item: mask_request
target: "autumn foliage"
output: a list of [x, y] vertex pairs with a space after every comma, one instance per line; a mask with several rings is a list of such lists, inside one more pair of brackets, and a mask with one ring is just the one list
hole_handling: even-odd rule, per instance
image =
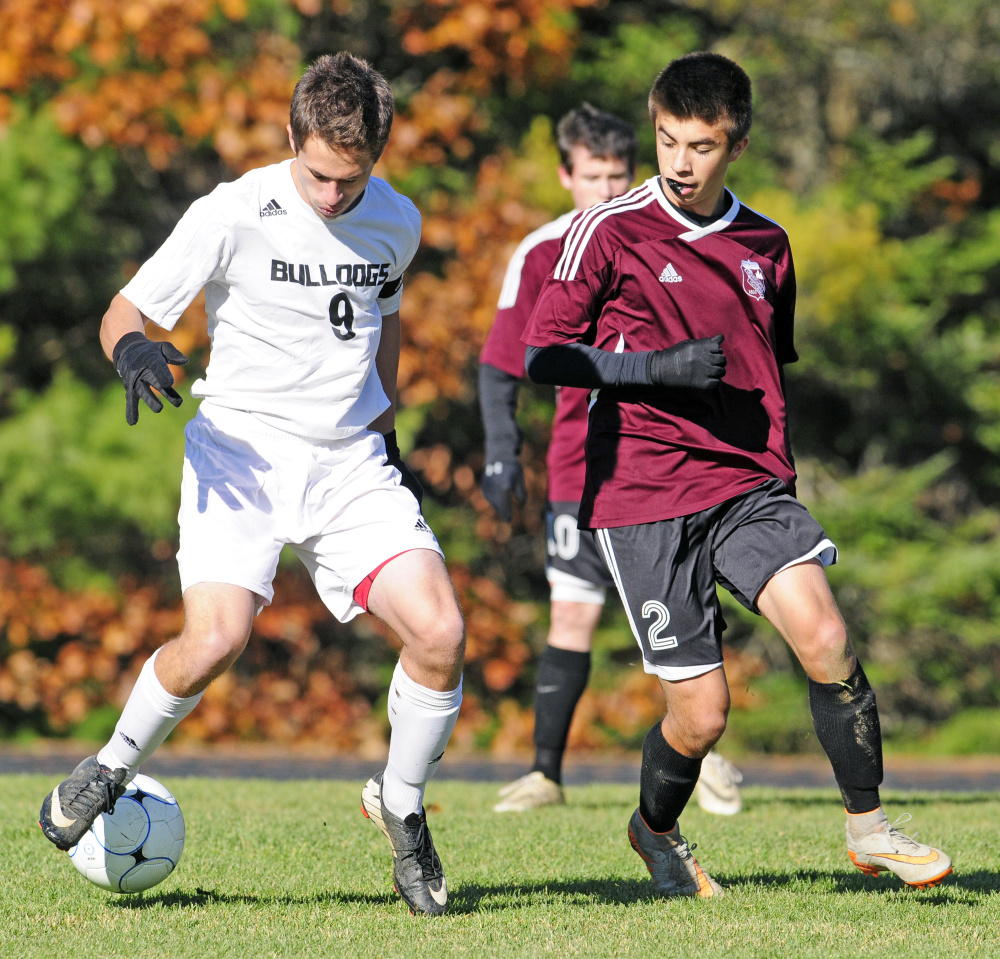
[[[0, 490], [18, 509], [0, 525], [0, 654], [0, 733], [26, 730], [57, 735], [96, 729], [115, 715], [146, 656], [180, 629], [182, 614], [171, 565], [171, 502], [160, 496], [156, 522], [142, 523], [145, 501], [114, 507], [118, 489], [156, 493], [180, 477], [131, 478], [132, 461], [181, 433], [145, 418], [126, 443], [98, 415], [49, 431], [40, 410], [55, 393], [110, 412], [113, 372], [96, 346], [98, 292], [119, 289], [193, 198], [253, 167], [287, 158], [288, 100], [303, 66], [320, 54], [348, 48], [384, 71], [397, 96], [392, 138], [375, 171], [416, 201], [423, 218], [422, 245], [406, 277], [398, 387], [401, 445], [427, 491], [426, 512], [443, 544], [469, 629], [464, 705], [454, 742], [461, 748], [526, 749], [531, 742], [533, 669], [546, 629], [542, 530], [549, 393], [521, 391], [527, 502], [512, 525], [500, 521], [478, 491], [483, 458], [474, 373], [509, 257], [524, 235], [564, 210], [562, 193], [538, 186], [555, 172], [551, 123], [585, 98], [642, 126], [646, 90], [665, 58], [709, 46], [748, 64], [762, 108], [755, 116], [750, 160], [732, 167], [739, 196], [786, 226], [797, 254], [797, 363], [788, 372], [800, 492], [852, 560], [831, 572], [853, 638], [878, 689], [884, 730], [924, 729], [959, 710], [1000, 704], [996, 634], [1000, 384], [998, 162], [988, 145], [997, 125], [994, 96], [998, 41], [994, 4], [971, 0], [949, 21], [932, 2], [813, 5], [808, 18], [793, 0], [754, 4], [707, 0], [655, 5], [563, 0], [5, 0], [0, 6], [0, 196], [6, 208], [0, 227]], [[383, 747], [387, 728], [381, 704], [398, 641], [370, 616], [342, 626], [329, 617], [302, 571], [281, 567], [274, 604], [258, 617], [249, 649], [177, 733], [198, 741], [273, 740], [373, 752]], [[638, 742], [661, 708], [656, 683], [640, 671], [631, 631], [621, 616], [577, 713], [570, 741], [579, 747]], [[735, 707], [767, 711], [762, 675], [799, 695], [788, 653], [750, 614], [729, 605], [726, 662]], [[203, 299], [199, 296], [169, 336], [193, 362], [178, 374], [184, 388], [208, 358]], [[67, 488], [38, 477], [21, 447], [43, 452]], [[101, 454], [75, 456], [74, 432], [85, 432]], [[56, 163], [31, 143], [44, 137]], [[126, 430], [115, 393], [115, 429]]]

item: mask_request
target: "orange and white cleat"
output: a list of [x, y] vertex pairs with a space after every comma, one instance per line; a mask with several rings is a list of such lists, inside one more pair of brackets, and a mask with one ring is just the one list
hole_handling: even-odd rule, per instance
[[651, 876], [656, 889], [665, 896], [682, 896], [707, 898], [724, 896], [724, 889], [702, 869], [692, 854], [693, 846], [689, 846], [685, 838], [680, 835], [678, 822], [668, 833], [657, 833], [649, 829], [638, 808], [631, 818], [628, 828], [629, 840], [633, 848], [644, 861]]
[[951, 859], [941, 850], [918, 842], [900, 831], [897, 827], [911, 819], [910, 814], [904, 814], [891, 824], [886, 819], [875, 831], [857, 839], [852, 835], [850, 814], [847, 825], [847, 844], [849, 857], [859, 870], [876, 878], [882, 871], [890, 871], [899, 877], [906, 885], [920, 889], [931, 888], [940, 884], [953, 871]]

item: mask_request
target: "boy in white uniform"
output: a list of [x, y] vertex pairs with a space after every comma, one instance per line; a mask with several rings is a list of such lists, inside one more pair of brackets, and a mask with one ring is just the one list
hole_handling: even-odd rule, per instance
[[188, 362], [171, 344], [152, 342], [142, 332], [150, 319], [168, 331], [203, 286], [213, 353], [206, 375], [191, 388], [204, 402], [186, 431], [178, 559], [185, 609], [184, 630], [147, 660], [110, 742], [46, 797], [39, 820], [46, 836], [60, 848], [72, 847], [182, 718], [195, 707], [205, 688], [237, 659], [247, 643], [255, 613], [273, 598], [272, 582], [281, 548], [288, 543], [306, 566], [324, 603], [341, 622], [369, 610], [394, 629], [404, 644], [389, 691], [391, 737], [387, 767], [362, 790], [363, 808], [393, 846], [395, 886], [414, 913], [441, 914], [447, 901], [445, 877], [426, 824], [422, 795], [445, 749], [460, 708], [464, 624], [438, 543], [420, 513], [420, 485], [400, 458], [393, 427], [399, 350], [402, 276], [419, 245], [420, 217], [413, 204], [371, 173], [388, 139], [394, 109], [386, 80], [364, 62], [342, 52], [320, 58], [300, 79], [292, 99], [288, 132], [294, 158], [250, 172], [193, 203], [168, 239], [113, 301], [102, 323], [101, 342], [125, 382], [127, 423], [136, 424], [140, 396], [155, 413], [163, 407], [153, 388], [175, 406], [180, 404], [168, 365]]

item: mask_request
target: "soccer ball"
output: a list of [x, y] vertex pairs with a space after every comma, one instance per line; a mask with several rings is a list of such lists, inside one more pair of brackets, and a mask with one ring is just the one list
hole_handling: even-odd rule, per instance
[[185, 827], [183, 815], [175, 798], [162, 784], [146, 775], [138, 774], [127, 786], [125, 792], [116, 802], [113, 814], [102, 813], [76, 846], [68, 851], [71, 860], [80, 873], [91, 882], [114, 893], [135, 893], [151, 888], [166, 878], [175, 868], [184, 847]]

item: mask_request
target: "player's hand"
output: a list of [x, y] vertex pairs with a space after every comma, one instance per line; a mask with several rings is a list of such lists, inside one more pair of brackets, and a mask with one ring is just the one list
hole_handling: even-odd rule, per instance
[[487, 464], [481, 484], [483, 495], [504, 522], [511, 522], [513, 514], [512, 496], [521, 506], [525, 503], [527, 496], [522, 466], [516, 458], [508, 461], [499, 461]]
[[114, 347], [112, 357], [115, 367], [122, 379], [126, 393], [126, 420], [129, 426], [136, 425], [138, 418], [138, 404], [140, 396], [152, 412], [157, 413], [163, 409], [163, 404], [153, 391], [155, 389], [175, 407], [181, 406], [182, 398], [173, 388], [175, 380], [167, 364], [182, 365], [189, 363], [189, 359], [170, 343], [153, 341], [140, 332], [131, 332], [121, 337]]
[[650, 357], [649, 376], [654, 385], [705, 390], [717, 388], [724, 376], [727, 361], [722, 349], [724, 335], [720, 334], [710, 338], [684, 341], [672, 347], [652, 353]]
[[423, 490], [422, 485], [416, 476], [404, 461], [398, 446], [395, 428], [384, 435], [388, 464], [398, 470], [401, 475], [401, 485], [409, 490], [417, 500], [418, 506], [422, 506]]

